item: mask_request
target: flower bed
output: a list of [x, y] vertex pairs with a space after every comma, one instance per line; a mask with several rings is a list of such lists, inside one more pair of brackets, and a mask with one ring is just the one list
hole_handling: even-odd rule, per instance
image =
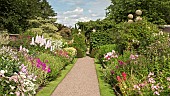
[[26, 42], [22, 42], [23, 45], [15, 45], [15, 43], [19, 44], [20, 41], [11, 41], [14, 43], [9, 43], [14, 45], [11, 47], [4, 47], [4, 46], [0, 48], [0, 77], [0, 84], [2, 85], [0, 88], [0, 95], [5, 95], [9, 96], [9, 95], [13, 96], [14, 95], [18, 96], [35, 95], [38, 89], [44, 86], [45, 86], [51, 81], [57, 78], [60, 73], [60, 71], [64, 69], [67, 64], [73, 61], [75, 56], [76, 50], [73, 55], [70, 51], [64, 50], [63, 51], [64, 46], [64, 42], [61, 40], [53, 40], [47, 39], [42, 36], [36, 36], [36, 38], [32, 37], [32, 41], [31, 42], [31, 38], [23, 38], [23, 41], [28, 41]]
[[168, 70], [170, 70], [170, 58], [169, 60], [170, 54], [169, 56], [170, 50], [170, 43], [169, 34], [159, 34], [155, 36], [155, 38], [159, 38], [154, 41], [148, 46], [147, 46], [145, 50], [142, 50], [143, 53], [139, 53], [142, 51], [138, 50], [139, 51], [133, 50], [124, 50], [122, 55], [118, 53], [118, 51], [113, 50], [102, 55], [102, 57], [98, 59], [101, 63], [103, 67], [102, 66], [102, 70], [104, 77], [105, 81], [110, 84], [117, 95], [130, 96], [134, 96], [138, 95], [143, 96], [151, 96], [156, 95], [165, 96], [170, 95], [170, 74]]

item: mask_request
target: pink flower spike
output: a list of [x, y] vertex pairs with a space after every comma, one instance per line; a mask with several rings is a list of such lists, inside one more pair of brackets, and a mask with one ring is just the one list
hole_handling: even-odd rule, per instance
[[117, 79], [120, 83], [121, 81], [121, 80], [120, 76], [117, 76]]

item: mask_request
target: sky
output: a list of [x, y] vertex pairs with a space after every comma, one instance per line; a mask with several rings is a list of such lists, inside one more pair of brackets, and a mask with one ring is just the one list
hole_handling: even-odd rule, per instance
[[53, 9], [57, 14], [57, 23], [59, 23], [67, 26], [71, 26], [73, 27], [75, 23], [78, 23], [76, 22], [80, 21], [84, 22], [92, 20], [103, 19], [105, 17], [106, 11], [105, 9], [111, 4], [111, 0], [47, 0], [52, 7]]

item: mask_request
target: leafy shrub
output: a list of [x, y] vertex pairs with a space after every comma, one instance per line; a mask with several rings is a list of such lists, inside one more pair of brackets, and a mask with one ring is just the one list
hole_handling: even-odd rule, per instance
[[145, 20], [143, 20], [139, 22], [127, 23], [121, 23], [117, 25], [117, 29], [118, 31], [114, 33], [113, 37], [114, 43], [118, 45], [119, 48], [117, 49], [121, 50], [118, 52], [122, 53], [122, 51], [127, 49], [130, 50], [134, 49], [138, 51], [140, 50], [141, 51], [140, 49], [147, 49], [145, 48], [157, 39], [157, 38], [154, 37], [154, 33], [155, 34], [159, 33], [159, 30], [156, 25], [153, 24]]
[[103, 61], [104, 54], [105, 54], [113, 50], [116, 50], [116, 45], [114, 44], [110, 44], [108, 45], [104, 45], [99, 47], [98, 51], [96, 53], [95, 58], [99, 60], [99, 63], [102, 63]]
[[62, 49], [64, 50], [68, 53], [69, 57], [71, 60], [70, 61], [72, 62], [76, 56], [77, 54], [77, 50], [76, 49], [72, 47], [70, 47]]
[[167, 72], [170, 68], [169, 64], [170, 60], [168, 59], [170, 50], [169, 47], [170, 47], [169, 42], [169, 38], [167, 34], [163, 33], [162, 35], [158, 35], [153, 38], [159, 38], [146, 47], [145, 51], [139, 55], [136, 54], [134, 50], [128, 51], [124, 51], [123, 53], [125, 54], [116, 56], [117, 53], [113, 52], [109, 52], [105, 55], [104, 59], [105, 65], [103, 68], [103, 72], [106, 83], [107, 82], [112, 85], [117, 95], [121, 95], [120, 94], [124, 96], [128, 95], [138, 95], [142, 96], [145, 95], [149, 96], [154, 95], [160, 95], [164, 96], [165, 95], [169, 95], [170, 88], [169, 83], [170, 85], [170, 78], [169, 80], [170, 75], [169, 72]]
[[92, 50], [92, 49], [97, 48], [100, 46], [109, 44], [113, 43], [112, 37], [111, 39], [109, 35], [110, 34], [108, 34], [104, 32], [93, 32], [95, 33], [91, 33], [90, 38], [90, 54]]
[[73, 47], [77, 50], [77, 57], [84, 57], [86, 54], [87, 46], [86, 48], [85, 40], [85, 36], [81, 34], [75, 34], [74, 36], [74, 40], [72, 46]]
[[65, 66], [65, 61], [62, 61], [65, 59], [63, 59], [58, 56], [53, 56], [49, 54], [42, 53], [37, 57], [41, 59], [39, 60], [43, 60], [42, 61], [47, 63], [51, 70], [51, 71], [47, 76], [48, 80], [50, 81], [56, 79], [56, 78], [60, 72], [60, 70], [64, 68]]
[[19, 35], [17, 39], [15, 40], [10, 41], [8, 45], [12, 47], [17, 48], [19, 49], [20, 45], [25, 46], [23, 47], [29, 48], [30, 47], [31, 37], [32, 36], [21, 34], [23, 35]]
[[96, 55], [99, 49], [100, 48], [93, 48], [90, 53], [90, 57], [95, 58]]
[[4, 32], [0, 32], [0, 39], [1, 37], [0, 42], [0, 46], [3, 45], [7, 45], [9, 42], [9, 34], [8, 33], [3, 31]]
[[78, 58], [82, 58], [82, 57], [86, 56], [86, 51], [80, 48], [76, 48], [77, 52], [76, 58], [77, 57]]

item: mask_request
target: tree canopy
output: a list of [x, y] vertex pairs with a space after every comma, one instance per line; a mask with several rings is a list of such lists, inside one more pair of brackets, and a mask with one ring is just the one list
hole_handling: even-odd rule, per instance
[[18, 33], [26, 29], [27, 29], [27, 19], [33, 19], [37, 17], [41, 17], [46, 18], [49, 16], [54, 16], [55, 14], [51, 7], [46, 0], [0, 0], [0, 27], [9, 31], [7, 32], [14, 33]]
[[156, 24], [163, 24], [167, 23], [170, 24], [170, 0], [111, 0], [112, 4], [106, 9], [108, 10], [107, 17], [114, 20], [115, 21], [117, 22], [115, 23], [119, 23], [123, 21], [127, 20], [127, 15], [130, 14], [134, 14], [135, 10], [139, 10], [138, 9], [143, 11], [142, 17], [143, 16], [147, 17], [148, 21], [152, 22]]

